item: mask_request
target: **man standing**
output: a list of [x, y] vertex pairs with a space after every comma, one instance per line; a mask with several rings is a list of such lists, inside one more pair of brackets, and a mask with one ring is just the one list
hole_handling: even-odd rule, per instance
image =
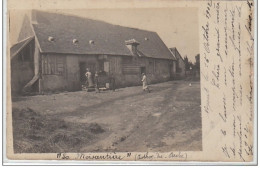
[[147, 84], [147, 79], [145, 74], [143, 72], [142, 75], [142, 79], [143, 87], [143, 91], [147, 90], [150, 94], [150, 92], [149, 88]]
[[116, 88], [115, 78], [113, 73], [111, 73], [110, 78], [109, 77], [110, 81], [111, 88], [114, 92]]
[[99, 78], [97, 70], [94, 77], [95, 86], [96, 94], [97, 92], [100, 93], [99, 86]]

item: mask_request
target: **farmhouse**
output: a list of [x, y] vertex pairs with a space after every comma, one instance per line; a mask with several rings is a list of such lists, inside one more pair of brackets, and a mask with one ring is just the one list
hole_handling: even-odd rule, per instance
[[12, 93], [19, 93], [25, 90], [36, 92], [54, 91], [59, 90], [73, 91], [80, 90], [82, 85], [85, 81], [86, 68], [89, 68], [92, 73], [101, 72], [108, 76], [113, 75], [115, 79], [117, 87], [123, 87], [137, 85], [141, 85], [141, 74], [146, 72], [149, 83], [163, 82], [172, 79], [176, 71], [175, 58], [156, 32], [137, 29], [115, 25], [100, 21], [73, 16], [39, 11], [32, 11], [31, 17], [25, 16], [18, 41], [18, 43], [12, 46], [10, 51], [11, 59], [11, 77]]
[[176, 78], [183, 78], [185, 77], [185, 73], [186, 69], [185, 68], [185, 64], [184, 60], [180, 54], [176, 47], [172, 47], [174, 48], [170, 48], [170, 50], [173, 54], [176, 59]]

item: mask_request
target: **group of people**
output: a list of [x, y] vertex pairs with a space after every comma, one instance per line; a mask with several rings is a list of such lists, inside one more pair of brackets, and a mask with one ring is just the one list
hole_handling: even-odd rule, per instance
[[[90, 89], [91, 88], [95, 87], [95, 91], [99, 93], [100, 92], [99, 88], [100, 86], [99, 75], [97, 71], [95, 72], [94, 81], [94, 83], [92, 79], [92, 74], [88, 68], [86, 69], [86, 73], [85, 75], [87, 79], [87, 85]], [[142, 81], [141, 79], [143, 86], [143, 91], [148, 91], [150, 94], [150, 89], [149, 89], [147, 81], [147, 77], [146, 77], [145, 73], [142, 73]], [[115, 79], [115, 78], [113, 74], [111, 74], [109, 78], [110, 83], [110, 87], [114, 92], [116, 88]]]
[[[95, 88], [95, 91], [99, 93], [101, 91], [99, 90], [100, 86], [99, 74], [96, 70], [94, 77], [94, 83], [93, 81], [92, 74], [88, 68], [87, 67], [85, 75], [87, 79], [86, 82], [87, 87], [90, 88]], [[110, 87], [114, 92], [116, 88], [115, 83], [115, 79], [113, 74], [111, 74], [109, 78], [110, 86]]]

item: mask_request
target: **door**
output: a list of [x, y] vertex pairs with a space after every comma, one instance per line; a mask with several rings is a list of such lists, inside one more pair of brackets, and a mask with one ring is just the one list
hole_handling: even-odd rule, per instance
[[109, 62], [105, 61], [104, 64], [104, 71], [107, 73], [109, 73]]
[[[91, 62], [93, 63], [91, 63], [87, 62], [86, 64], [86, 68], [88, 68], [92, 75], [92, 77], [93, 77], [97, 69], [96, 68], [96, 63]], [[86, 70], [85, 68], [85, 72], [86, 74]]]
[[81, 62], [79, 63], [80, 71], [80, 81], [81, 85], [84, 84], [85, 84], [86, 80], [85, 74], [86, 72], [86, 63], [85, 62]]
[[142, 73], [146, 74], [146, 67], [141, 67], [140, 72], [141, 70], [141, 74], [144, 74]]

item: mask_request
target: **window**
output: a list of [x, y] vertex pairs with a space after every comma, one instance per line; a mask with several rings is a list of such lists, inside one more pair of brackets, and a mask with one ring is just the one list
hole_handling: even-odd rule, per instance
[[62, 57], [57, 57], [53, 56], [51, 57], [47, 55], [42, 58], [42, 73], [46, 75], [64, 75], [64, 66], [65, 62], [64, 64], [65, 59]]
[[109, 62], [105, 61], [104, 64], [104, 71], [108, 73], [109, 73]]

